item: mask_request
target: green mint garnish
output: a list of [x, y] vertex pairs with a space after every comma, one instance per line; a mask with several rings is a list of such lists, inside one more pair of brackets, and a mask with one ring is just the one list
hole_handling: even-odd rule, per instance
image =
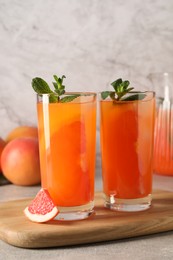
[[58, 95], [59, 96], [63, 95], [65, 92], [65, 87], [66, 86], [62, 85], [64, 77], [65, 78], [66, 78], [63, 74], [62, 78], [59, 78], [55, 75], [53, 76], [55, 80], [55, 82], [53, 82], [53, 83], [55, 90], [54, 90]]
[[114, 91], [105, 91], [101, 92], [101, 96], [103, 100], [109, 97], [114, 101], [128, 101], [139, 100], [143, 99], [146, 95], [142, 93], [138, 92], [133, 94], [135, 95], [125, 96], [126, 95], [129, 93], [133, 93], [132, 90], [134, 89], [133, 87], [129, 87], [130, 83], [128, 80], [123, 81], [121, 78], [120, 78], [110, 84], [114, 87]]
[[57, 102], [58, 100], [57, 95], [56, 97], [53, 91], [52, 91], [46, 81], [45, 81], [41, 78], [35, 77], [37, 78], [32, 79], [32, 86], [34, 90], [37, 94], [50, 94], [49, 100], [51, 101], [49, 102]]
[[103, 91], [105, 92], [101, 92], [101, 96], [103, 100], [107, 98], [109, 96], [111, 96], [109, 95], [113, 92], [107, 91]]
[[70, 102], [79, 96], [80, 96], [80, 94], [76, 94], [70, 95], [64, 97], [60, 97], [66, 93], [65, 90], [65, 85], [63, 85], [63, 79], [66, 78], [64, 75], [60, 78], [57, 77], [59, 76], [53, 75], [55, 81], [53, 82], [54, 90], [51, 90], [51, 89], [46, 81], [41, 78], [37, 77], [33, 79], [32, 80], [32, 86], [34, 90], [37, 94], [49, 94], [49, 101], [52, 102], [60, 102], [64, 103], [66, 102]]

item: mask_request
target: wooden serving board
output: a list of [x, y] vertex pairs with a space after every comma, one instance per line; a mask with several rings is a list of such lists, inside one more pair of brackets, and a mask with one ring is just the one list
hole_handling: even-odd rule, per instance
[[153, 195], [153, 201], [152, 206], [149, 210], [133, 213], [128, 213], [111, 211], [103, 207], [103, 194], [100, 192], [96, 192], [95, 201], [95, 214], [89, 218], [84, 220], [63, 222], [63, 221], [53, 220], [43, 224], [39, 224], [31, 222], [24, 216], [23, 209], [27, 206], [31, 199], [25, 199], [0, 203], [0, 239], [14, 246], [26, 248], [40, 248], [64, 246], [107, 241], [152, 234], [167, 231], [173, 230], [173, 192], [155, 191]]

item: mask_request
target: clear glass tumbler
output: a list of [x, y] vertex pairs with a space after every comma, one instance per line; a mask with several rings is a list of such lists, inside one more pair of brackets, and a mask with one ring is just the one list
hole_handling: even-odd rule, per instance
[[166, 175], [173, 176], [173, 73], [169, 73], [165, 72], [166, 73], [153, 73], [148, 76], [152, 82], [154, 91], [156, 92], [156, 101], [157, 107], [155, 129], [154, 155], [154, 173], [162, 175]]
[[48, 190], [54, 202], [58, 207], [60, 211], [56, 218], [59, 220], [70, 220], [83, 219], [88, 217], [92, 214], [94, 206], [94, 188], [95, 166], [96, 130], [96, 93], [66, 93], [63, 97], [68, 101], [68, 98], [73, 95], [78, 95], [78, 97], [69, 102], [55, 102], [49, 94], [45, 94], [37, 95], [38, 126], [39, 134], [39, 144], [41, 171], [41, 181], [42, 187]]
[[[155, 107], [155, 101], [154, 92], [142, 92], [145, 96], [144, 100], [122, 101], [113, 101], [110, 99], [103, 100], [100, 96], [100, 118], [101, 140], [102, 171], [104, 195], [105, 195], [105, 206], [113, 210], [122, 211], [141, 211], [149, 208], [151, 204], [152, 182], [152, 159], [153, 151], [154, 129]], [[134, 92], [128, 95], [134, 95]]]

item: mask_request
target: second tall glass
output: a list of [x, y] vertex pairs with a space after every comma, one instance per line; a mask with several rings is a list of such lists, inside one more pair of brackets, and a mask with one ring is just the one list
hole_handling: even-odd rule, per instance
[[[104, 194], [105, 194], [105, 206], [113, 210], [126, 211], [137, 211], [144, 210], [150, 207], [151, 203], [152, 181], [152, 157], [153, 149], [154, 127], [155, 101], [153, 92], [144, 92], [145, 97], [143, 100], [123, 101], [113, 101], [112, 99], [100, 100], [101, 138], [102, 170]], [[129, 93], [129, 97], [134, 94], [136, 93]]]

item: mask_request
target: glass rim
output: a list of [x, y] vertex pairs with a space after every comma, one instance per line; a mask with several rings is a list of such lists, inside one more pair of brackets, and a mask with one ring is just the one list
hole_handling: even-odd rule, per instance
[[[146, 90], [144, 91], [131, 91], [126, 94], [142, 93], [154, 93], [155, 95], [155, 91], [151, 90]], [[101, 92], [97, 92], [100, 94], [105, 91], [99, 91]], [[115, 91], [107, 90], [106, 91], [114, 92]]]
[[92, 103], [97, 100], [97, 93], [95, 92], [65, 92], [64, 94], [60, 95], [59, 95], [55, 92], [51, 92], [53, 93], [46, 93], [42, 94], [36, 93], [37, 101], [37, 103], [50, 104], [58, 104], [65, 105], [70, 103], [71, 104], [77, 104], [88, 103]]
[[[98, 94], [95, 92], [91, 92], [83, 91], [79, 92], [81, 91], [76, 91], [71, 92], [66, 92], [60, 96], [62, 97], [64, 96], [75, 95], [75, 94], [81, 96], [81, 97], [90, 96], [95, 96]], [[37, 96], [49, 96], [53, 94], [53, 95], [58, 96], [59, 96], [56, 92], [52, 92], [54, 93], [36, 93]]]
[[136, 102], [146, 102], [152, 99], [153, 97], [154, 99], [156, 95], [155, 91], [149, 90], [145, 90], [147, 91], [131, 91], [128, 93], [124, 95], [124, 97], [128, 97], [133, 95], [136, 94], [142, 94], [151, 95], [151, 97], [147, 97], [149, 98], [145, 99], [146, 98], [142, 99], [128, 100], [114, 100], [109, 97], [110, 98], [103, 99], [101, 96], [101, 94], [102, 92], [97, 93], [99, 94], [100, 101], [104, 101], [107, 102], [105, 101], [112, 102], [110, 101], [117, 103], [127, 103], [131, 102], [129, 103]]

